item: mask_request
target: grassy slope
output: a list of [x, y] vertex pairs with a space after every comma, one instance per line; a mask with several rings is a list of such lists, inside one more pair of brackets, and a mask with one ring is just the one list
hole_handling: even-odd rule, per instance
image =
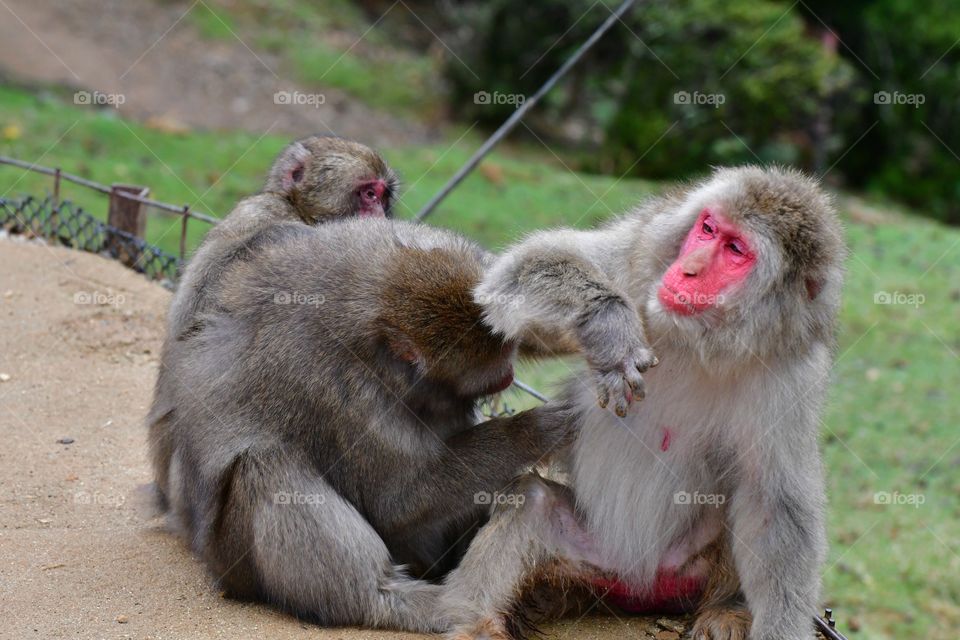
[[[959, 404], [954, 394], [960, 383], [960, 232], [917, 218], [888, 212], [882, 224], [866, 224], [848, 211], [863, 209], [863, 204], [846, 198], [844, 205], [851, 255], [835, 379], [823, 430], [831, 500], [830, 532], [832, 545], [825, 592], [844, 618], [861, 626], [860, 638], [911, 637], [954, 638], [960, 625], [960, 487]], [[148, 184], [154, 196], [167, 201], [195, 203], [200, 193], [206, 209], [222, 216], [240, 196], [255, 190], [269, 161], [284, 140], [241, 133], [173, 135], [122, 122], [106, 112], [79, 109], [51, 97], [39, 99], [15, 89], [0, 89], [0, 152], [72, 171], [102, 182], [121, 181]], [[648, 183], [572, 174], [541, 149], [509, 149], [496, 153], [484, 174], [472, 175], [435, 216], [434, 223], [459, 229], [491, 247], [499, 247], [527, 230], [558, 224], [589, 226], [656, 187]], [[400, 208], [403, 218], [422, 205], [475, 147], [478, 139], [469, 135], [457, 145], [385, 150], [408, 184]], [[50, 181], [23, 175], [19, 169], [0, 168], [0, 194], [17, 181], [10, 193], [39, 193]], [[156, 217], [147, 229], [150, 239], [174, 251], [177, 244], [176, 224]], [[875, 505], [874, 492], [922, 493], [926, 503], [919, 507]], [[875, 291], [922, 293], [927, 300], [919, 306], [873, 304]], [[105, 204], [101, 197], [72, 186], [66, 194], [99, 212]], [[563, 364], [524, 374], [541, 387], [566, 370]], [[198, 241], [203, 225], [194, 225], [191, 243]]]
[[[209, 0], [188, 13], [188, 17], [206, 38], [229, 39], [236, 33], [260, 49], [276, 54], [293, 79], [308, 85], [333, 86], [370, 105], [422, 118], [442, 109], [438, 77], [441, 71], [438, 58], [422, 55], [406, 49], [397, 42], [399, 23], [412, 18], [403, 4], [393, 5], [377, 22], [378, 28], [372, 28], [365, 13], [349, 0], [326, 0], [322, 3], [302, 2], [264, 2], [256, 0]], [[395, 31], [386, 31], [387, 24]]]

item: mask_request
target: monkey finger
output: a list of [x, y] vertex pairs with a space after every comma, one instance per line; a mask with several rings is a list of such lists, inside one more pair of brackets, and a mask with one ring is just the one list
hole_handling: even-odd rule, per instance
[[610, 395], [609, 388], [605, 384], [601, 376], [597, 381], [597, 397], [599, 408], [606, 408], [609, 402]]
[[638, 401], [645, 399], [645, 383], [642, 375], [635, 369], [627, 368], [624, 376], [626, 383], [633, 395], [633, 400]]
[[635, 368], [642, 373], [659, 364], [659, 360], [650, 349], [640, 347], [632, 357], [633, 363]]

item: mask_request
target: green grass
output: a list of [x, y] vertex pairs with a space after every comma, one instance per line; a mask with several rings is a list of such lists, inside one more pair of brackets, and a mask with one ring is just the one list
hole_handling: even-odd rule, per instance
[[335, 87], [371, 106], [412, 116], [425, 117], [440, 111], [439, 62], [434, 58], [398, 44], [398, 30], [407, 10], [403, 5], [395, 5], [378, 20], [371, 22], [355, 4], [343, 1], [265, 3], [261, 0], [209, 0], [188, 14], [202, 36], [212, 39], [223, 39], [234, 34], [264, 50], [276, 54], [295, 79], [308, 87]]
[[[823, 444], [829, 475], [831, 551], [823, 591], [840, 613], [842, 629], [853, 638], [956, 638], [960, 622], [960, 403], [956, 395], [960, 380], [960, 231], [892, 210], [880, 200], [869, 203], [885, 217], [876, 224], [864, 223], [866, 205], [855, 198], [841, 199], [851, 253], [833, 385], [824, 421]], [[197, 205], [221, 216], [238, 198], [257, 190], [271, 158], [286, 140], [243, 133], [168, 134], [118, 120], [112, 112], [76, 108], [53, 96], [39, 98], [12, 88], [0, 88], [0, 126], [3, 154], [62, 168], [102, 182], [131, 182], [150, 185], [154, 198]], [[491, 248], [501, 247], [529, 230], [560, 224], [588, 227], [657, 188], [656, 184], [571, 173], [552, 155], [537, 147], [506, 147], [494, 154], [483, 172], [472, 175], [435, 214], [431, 222], [462, 231]], [[408, 184], [399, 205], [400, 217], [412, 216], [480, 142], [471, 134], [458, 143], [384, 150]], [[0, 167], [0, 191], [39, 193], [51, 183], [45, 178], [26, 175], [19, 169]], [[147, 238], [175, 252], [178, 237], [175, 219], [153, 217]], [[568, 368], [563, 364], [520, 369], [524, 378], [546, 391]], [[874, 295], [881, 291], [924, 295], [926, 300], [918, 306], [874, 304]], [[875, 504], [874, 493], [921, 494], [926, 502], [919, 506]], [[66, 194], [100, 215], [106, 200], [77, 187], [66, 187]], [[204, 225], [193, 224], [191, 246], [199, 240]], [[850, 631], [851, 619], [860, 631]]]

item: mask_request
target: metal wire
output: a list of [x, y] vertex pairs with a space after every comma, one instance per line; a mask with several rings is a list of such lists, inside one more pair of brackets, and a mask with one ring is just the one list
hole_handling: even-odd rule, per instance
[[475, 168], [482, 160], [522, 119], [554, 86], [634, 4], [636, 0], [625, 0], [570, 57], [550, 77], [538, 90], [519, 107], [512, 114], [483, 144], [443, 187], [415, 216], [415, 220], [420, 221], [426, 218]]

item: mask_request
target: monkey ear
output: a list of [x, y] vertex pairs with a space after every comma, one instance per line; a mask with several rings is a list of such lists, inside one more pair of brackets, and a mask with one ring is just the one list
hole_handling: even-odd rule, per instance
[[808, 277], [805, 281], [806, 290], [808, 295], [808, 299], [812, 301], [819, 295], [825, 283], [822, 279]]
[[282, 187], [285, 192], [290, 192], [303, 178], [306, 166], [311, 154], [307, 148], [300, 142], [294, 142], [284, 154], [284, 159], [281, 179]]

